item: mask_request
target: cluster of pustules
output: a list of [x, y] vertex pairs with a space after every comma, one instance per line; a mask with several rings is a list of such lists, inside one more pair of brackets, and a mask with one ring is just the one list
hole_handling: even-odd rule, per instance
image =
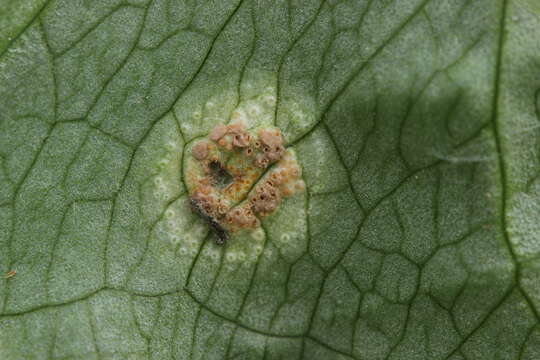
[[[191, 196], [191, 201], [196, 203], [203, 212], [202, 216], [215, 221], [228, 230], [233, 231], [243, 228], [255, 228], [261, 225], [259, 218], [268, 215], [277, 209], [283, 198], [291, 195], [298, 190], [304, 188], [304, 184], [301, 178], [301, 170], [291, 153], [285, 149], [281, 132], [275, 128], [265, 128], [258, 130], [256, 136], [249, 133], [241, 122], [228, 125], [218, 125], [210, 133], [208, 137], [210, 141], [201, 141], [194, 145], [192, 149], [193, 157], [204, 164], [206, 177], [201, 181]], [[244, 169], [258, 168], [258, 174], [275, 162], [262, 179], [256, 178], [259, 182], [248, 195], [247, 199], [234, 207], [230, 207], [229, 202], [223, 195], [227, 190], [219, 187], [212, 179], [212, 175], [221, 172], [229, 173], [227, 167], [211, 156], [212, 150], [216, 148], [221, 152], [231, 152], [240, 157], [247, 164]], [[246, 181], [241, 174], [233, 177], [232, 182], [227, 186], [235, 186], [235, 183]]]
[[279, 164], [274, 168], [270, 172], [255, 188], [248, 197], [248, 201], [230, 210], [226, 215], [226, 220], [228, 224], [238, 227], [255, 227], [259, 226], [258, 217], [263, 217], [269, 215], [278, 208], [283, 198], [293, 195], [296, 191], [304, 189], [304, 182], [300, 179], [301, 173], [300, 168], [295, 164], [285, 160], [283, 164]]
[[[237, 149], [242, 150], [244, 155], [248, 158], [252, 158], [255, 166], [263, 169], [267, 167], [272, 163], [281, 159], [285, 151], [283, 144], [283, 139], [278, 129], [261, 129], [258, 133], [258, 138], [254, 138], [250, 133], [246, 131], [245, 127], [241, 122], [228, 125], [219, 125], [214, 128], [209, 135], [209, 139], [225, 150], [230, 151]], [[201, 148], [199, 150], [205, 150]]]

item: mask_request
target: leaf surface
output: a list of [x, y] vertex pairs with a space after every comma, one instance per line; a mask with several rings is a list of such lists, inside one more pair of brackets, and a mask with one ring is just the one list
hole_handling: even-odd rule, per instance
[[[540, 359], [540, 77], [540, 7], [535, 0], [376, 1], [164, 0], [68, 0], [26, 1], [0, 4], [0, 269], [5, 275], [0, 280], [0, 359]], [[214, 245], [207, 225], [187, 208], [186, 165], [193, 142], [236, 115], [282, 129], [288, 147], [296, 152], [307, 189], [284, 201], [278, 211], [263, 220], [263, 230], [234, 237], [225, 248]]]

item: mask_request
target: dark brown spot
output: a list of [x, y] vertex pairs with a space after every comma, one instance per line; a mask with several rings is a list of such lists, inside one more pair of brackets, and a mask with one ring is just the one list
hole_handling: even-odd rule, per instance
[[215, 241], [217, 245], [222, 245], [228, 240], [229, 236], [226, 230], [220, 225], [218, 221], [208, 214], [208, 212], [204, 210], [203, 206], [201, 206], [201, 202], [196, 198], [192, 197], [190, 200], [190, 207], [192, 211], [196, 213], [208, 223], [216, 235], [217, 237]]
[[220, 188], [223, 188], [229, 185], [233, 182], [233, 178], [225, 168], [224, 168], [219, 161], [212, 160], [208, 166], [209, 172], [211, 179], [212, 184]]

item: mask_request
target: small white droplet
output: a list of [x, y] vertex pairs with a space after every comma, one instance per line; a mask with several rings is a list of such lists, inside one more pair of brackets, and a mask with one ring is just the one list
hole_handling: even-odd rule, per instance
[[169, 223], [170, 227], [170, 230], [176, 234], [181, 234], [183, 232], [181, 228], [180, 224], [178, 224], [179, 219], [175, 219], [175, 221], [174, 225], [173, 225]]
[[261, 109], [260, 107], [256, 105], [251, 105], [248, 111], [248, 112], [250, 116], [256, 117], [260, 115], [261, 113]]
[[218, 251], [214, 250], [209, 253], [211, 259], [215, 261], [217, 261], [219, 259], [219, 255], [220, 255]]
[[204, 236], [207, 232], [207, 226], [201, 224], [195, 227], [197, 228], [194, 229], [194, 233], [200, 236]]
[[258, 228], [251, 232], [251, 234], [252, 238], [258, 241], [260, 241], [264, 240], [265, 235], [263, 230], [260, 228]]
[[191, 131], [192, 127], [191, 126], [188, 122], [184, 122], [180, 125], [183, 132], [187, 132]]
[[170, 237], [171, 243], [175, 245], [179, 244], [181, 240], [181, 237], [180, 236], [176, 234], [172, 234]]
[[258, 245], [253, 248], [256, 255], [260, 255], [263, 251], [263, 247]]
[[236, 110], [231, 113], [231, 120], [236, 123], [240, 122], [244, 122], [246, 121], [246, 117], [244, 112], [240, 110]]
[[158, 163], [158, 167], [159, 169], [163, 169], [168, 165], [169, 161], [168, 159], [161, 159]]
[[276, 104], [276, 100], [275, 96], [271, 95], [266, 95], [268, 96], [264, 96], [263, 99], [264, 103], [268, 106], [274, 106]]
[[287, 233], [283, 233], [281, 236], [281, 241], [284, 242], [288, 242], [290, 239], [290, 235]]
[[194, 119], [198, 120], [201, 119], [202, 115], [203, 114], [199, 111], [194, 111], [192, 115]]
[[177, 149], [177, 145], [174, 141], [171, 141], [167, 142], [166, 146], [167, 150], [171, 151]]

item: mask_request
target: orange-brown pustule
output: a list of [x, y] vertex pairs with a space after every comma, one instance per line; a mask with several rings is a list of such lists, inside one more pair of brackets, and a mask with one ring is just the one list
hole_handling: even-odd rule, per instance
[[278, 209], [284, 198], [305, 189], [305, 185], [301, 178], [301, 170], [292, 151], [285, 149], [281, 131], [274, 127], [247, 129], [243, 123], [238, 122], [227, 125], [219, 125], [213, 128], [206, 139], [198, 140], [193, 146], [186, 177], [190, 191], [190, 200], [191, 208], [207, 221], [218, 235], [217, 243], [222, 245], [228, 237], [228, 232], [234, 232], [243, 229], [254, 229], [260, 226], [260, 218], [270, 215]]

